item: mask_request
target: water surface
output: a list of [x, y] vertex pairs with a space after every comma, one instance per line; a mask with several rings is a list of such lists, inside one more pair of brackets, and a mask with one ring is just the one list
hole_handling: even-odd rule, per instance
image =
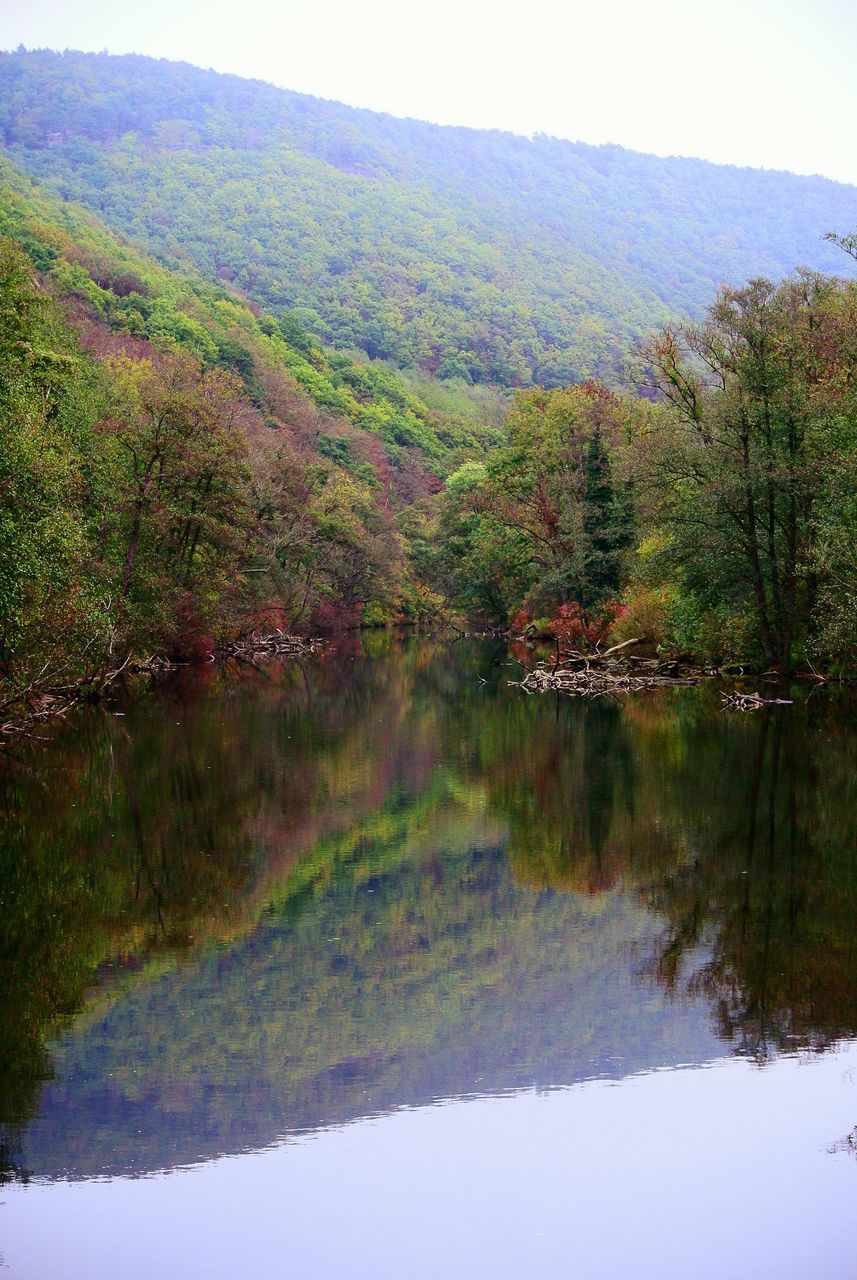
[[367, 637], [305, 662], [178, 676], [156, 693], [81, 714], [52, 745], [0, 773], [0, 955], [2, 959], [0, 1086], [0, 1250], [10, 1275], [31, 1280], [204, 1276], [611, 1276], [852, 1275], [857, 1232], [857, 857], [854, 769], [857, 747], [847, 700], [825, 695], [750, 715], [721, 713], [714, 690], [677, 690], [615, 702], [526, 697], [508, 685], [517, 671], [500, 645]]

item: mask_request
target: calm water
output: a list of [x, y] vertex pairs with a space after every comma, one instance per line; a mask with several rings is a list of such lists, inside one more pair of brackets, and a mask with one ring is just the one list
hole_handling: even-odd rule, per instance
[[857, 1277], [857, 739], [848, 701], [817, 692], [805, 704], [748, 715], [720, 712], [714, 690], [678, 690], [617, 703], [530, 698], [507, 686], [518, 671], [497, 645], [367, 637], [307, 663], [184, 676], [155, 694], [82, 714], [51, 747], [0, 772], [0, 1251], [7, 1274], [19, 1280], [515, 1277]]

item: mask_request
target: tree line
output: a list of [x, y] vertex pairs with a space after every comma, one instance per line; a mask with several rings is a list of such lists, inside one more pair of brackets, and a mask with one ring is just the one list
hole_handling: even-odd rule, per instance
[[448, 479], [436, 516], [439, 539], [425, 539], [425, 567], [465, 609], [523, 628], [548, 632], [582, 643], [637, 636], [717, 662], [748, 659], [785, 672], [810, 663], [851, 666], [857, 612], [857, 287], [838, 278], [802, 271], [778, 284], [763, 280], [721, 289], [702, 322], [664, 327], [634, 353], [636, 393], [617, 394], [596, 383], [517, 393], [509, 416], [506, 442], [483, 462], [468, 462]]

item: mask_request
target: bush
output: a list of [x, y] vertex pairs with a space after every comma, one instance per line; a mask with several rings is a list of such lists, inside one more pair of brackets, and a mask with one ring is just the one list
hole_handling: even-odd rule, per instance
[[633, 638], [656, 645], [663, 645], [667, 637], [667, 615], [672, 603], [672, 592], [668, 586], [651, 587], [633, 583], [623, 594], [622, 603], [610, 632], [611, 643], [620, 643]]

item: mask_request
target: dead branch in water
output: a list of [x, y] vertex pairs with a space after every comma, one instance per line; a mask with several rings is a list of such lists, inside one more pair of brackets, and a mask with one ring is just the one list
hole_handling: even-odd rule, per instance
[[317, 653], [323, 646], [323, 641], [318, 638], [307, 639], [289, 634], [282, 630], [277, 630], [269, 633], [253, 633], [221, 646], [217, 649], [217, 656], [224, 657], [285, 656], [299, 656]]
[[[40, 693], [22, 704], [18, 713], [0, 723], [0, 744], [5, 740], [25, 739], [40, 741], [45, 739], [34, 730], [52, 720], [63, 719], [76, 704], [77, 698], [64, 698], [46, 693]], [[6, 707], [11, 708], [14, 704], [11, 700], [7, 700]]]
[[594, 696], [618, 694], [654, 688], [691, 686], [697, 684], [704, 673], [700, 670], [681, 668], [677, 662], [651, 658], [617, 656], [621, 650], [639, 641], [631, 639], [602, 653], [569, 652], [561, 654], [561, 661], [549, 669], [545, 663], [540, 663], [526, 674], [522, 680], [508, 682], [528, 693], [557, 691], [580, 696]]
[[[116, 684], [125, 675], [159, 675], [183, 665], [158, 654], [141, 657], [128, 653], [118, 665], [100, 666], [72, 682], [60, 683], [61, 675], [67, 678], [69, 663], [51, 669], [47, 662], [28, 683], [0, 697], [0, 743], [29, 738], [41, 740], [34, 730], [52, 720], [64, 718], [80, 702], [101, 700], [110, 686]], [[304, 639], [279, 630], [271, 633], [248, 635], [219, 648], [211, 659], [234, 657], [248, 661], [255, 657], [270, 656], [302, 656], [317, 652], [324, 643], [319, 639]]]
[[606, 658], [623, 650], [633, 645], [640, 644], [641, 642], [640, 638], [632, 638], [615, 645], [602, 652], [597, 655], [601, 658]]
[[743, 711], [753, 711], [767, 705], [792, 705], [793, 701], [789, 699], [777, 698], [764, 698], [757, 692], [750, 694], [743, 694], [734, 690], [733, 692], [720, 694], [723, 709], [733, 709]]
[[[603, 652], [584, 653], [577, 651], [564, 652], [552, 665], [544, 661], [526, 672], [521, 680], [508, 682], [529, 694], [555, 691], [574, 696], [608, 696], [667, 687], [688, 687], [697, 685], [702, 679], [717, 676], [716, 670], [685, 665], [676, 660], [624, 654], [620, 652], [638, 641], [632, 639]], [[763, 697], [759, 692], [748, 693], [733, 691], [720, 693], [723, 708], [750, 711], [769, 705], [792, 705], [791, 699]]]

